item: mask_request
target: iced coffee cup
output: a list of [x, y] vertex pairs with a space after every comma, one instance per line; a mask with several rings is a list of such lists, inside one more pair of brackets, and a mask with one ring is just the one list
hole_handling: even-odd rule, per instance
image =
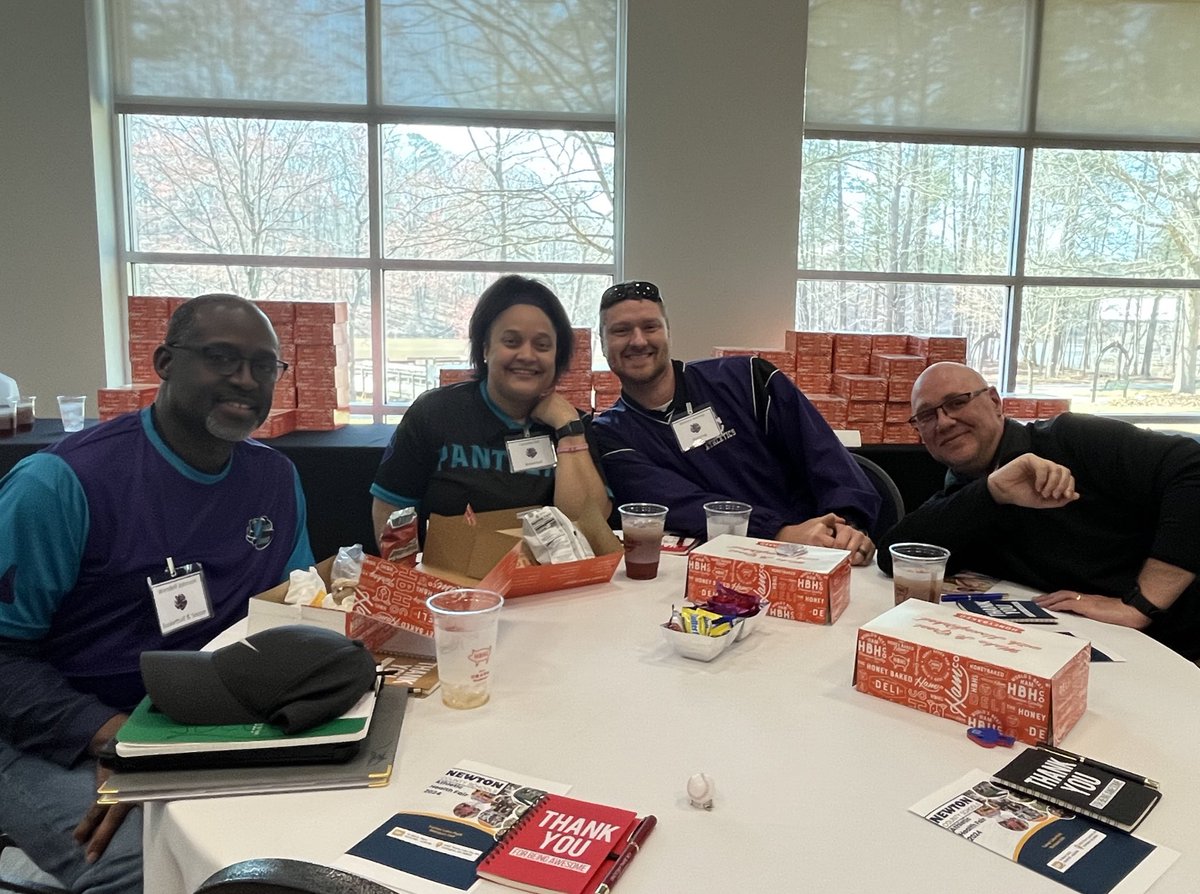
[[479, 707], [489, 701], [492, 666], [497, 639], [499, 613], [504, 601], [499, 593], [481, 589], [457, 589], [436, 594], [425, 600], [433, 619], [435, 647], [443, 703], [450, 707], [464, 709]]
[[668, 507], [650, 503], [631, 503], [620, 505], [619, 510], [621, 518], [627, 578], [634, 580], [647, 580], [657, 577], [660, 552]]
[[942, 584], [950, 551], [937, 545], [910, 542], [894, 544], [889, 548], [893, 563], [894, 597], [897, 605], [911, 598], [937, 603], [941, 601]]

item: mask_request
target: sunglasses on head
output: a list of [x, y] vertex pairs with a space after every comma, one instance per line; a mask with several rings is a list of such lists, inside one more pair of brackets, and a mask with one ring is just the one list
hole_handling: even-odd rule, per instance
[[627, 281], [610, 286], [603, 294], [601, 300], [602, 304], [609, 304], [629, 299], [640, 299], [653, 301], [659, 303], [663, 302], [658, 288], [655, 284], [645, 281]]

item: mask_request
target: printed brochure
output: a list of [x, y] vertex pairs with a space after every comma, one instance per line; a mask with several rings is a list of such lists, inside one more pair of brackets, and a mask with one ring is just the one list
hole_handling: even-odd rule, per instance
[[910, 811], [947, 830], [1083, 894], [1143, 894], [1178, 857], [1178, 853], [1005, 788], [977, 769], [911, 806]]
[[470, 890], [477, 881], [476, 868], [523, 815], [548, 793], [565, 794], [571, 786], [518, 773], [464, 759], [440, 775], [401, 811], [390, 818], [353, 846], [334, 864], [340, 868], [401, 891], [417, 894], [449, 894]]

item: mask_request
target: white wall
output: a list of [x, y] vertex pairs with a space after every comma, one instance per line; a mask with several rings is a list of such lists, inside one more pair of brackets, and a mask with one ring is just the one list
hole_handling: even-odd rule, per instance
[[[58, 415], [54, 396], [59, 393], [90, 393], [110, 381], [104, 346], [112, 343], [112, 381], [124, 374], [120, 340], [120, 306], [116, 299], [111, 238], [101, 250], [92, 120], [95, 101], [89, 90], [88, 17], [84, 0], [41, 0], [35, 3], [0, 3], [0, 182], [0, 370], [16, 378], [23, 391], [39, 396], [38, 415]], [[110, 190], [106, 184], [100, 201], [110, 230]], [[107, 177], [107, 158], [99, 157], [103, 177]]]
[[[806, 4], [791, 0], [628, 0], [628, 68], [623, 278], [647, 278], [662, 286], [670, 308], [676, 357], [706, 356], [714, 344], [782, 346], [782, 333], [794, 319], [794, 305]], [[38, 415], [56, 415], [55, 393], [93, 393], [98, 386], [123, 382], [122, 313], [117, 284], [105, 97], [90, 93], [87, 35], [96, 0], [41, 0], [0, 3], [0, 228], [0, 369], [40, 398]]]
[[682, 359], [708, 356], [713, 345], [783, 347], [783, 331], [794, 326], [807, 4], [793, 0], [628, 0], [628, 66], [623, 278], [653, 280], [663, 292], [670, 313], [673, 354]]

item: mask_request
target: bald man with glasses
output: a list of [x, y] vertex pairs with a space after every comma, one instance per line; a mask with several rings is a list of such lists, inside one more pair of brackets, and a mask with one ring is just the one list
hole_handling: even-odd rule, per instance
[[1036, 600], [1045, 607], [1143, 630], [1189, 659], [1200, 658], [1200, 475], [1200, 444], [1191, 438], [1146, 431], [1114, 419], [1067, 413], [1050, 420], [1022, 424], [1004, 417], [999, 394], [973, 369], [958, 363], [936, 363], [924, 371], [913, 387], [911, 422], [931, 455], [949, 468], [944, 489], [903, 519], [882, 538], [878, 554], [879, 567], [891, 574], [890, 544], [909, 541], [935, 543], [951, 550], [950, 572], [967, 568], [1046, 591]]

